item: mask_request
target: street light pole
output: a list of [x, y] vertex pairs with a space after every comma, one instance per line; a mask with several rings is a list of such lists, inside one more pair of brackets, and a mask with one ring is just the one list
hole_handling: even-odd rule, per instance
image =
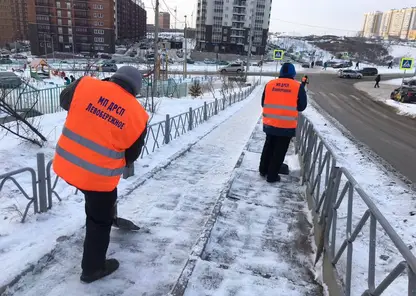
[[185, 19], [184, 36], [184, 64], [183, 75], [185, 79], [187, 76], [187, 33], [187, 17], [185, 14]]
[[247, 74], [249, 70], [250, 65], [251, 53], [252, 48], [253, 30], [253, 22], [254, 14], [254, 10], [252, 7], [251, 12], [251, 19], [249, 33], [249, 41], [247, 57], [247, 62], [245, 74], [245, 78], [247, 81]]
[[158, 65], [159, 58], [158, 49], [158, 43], [159, 23], [159, 0], [156, 0], [155, 7], [155, 22], [154, 43], [154, 58], [153, 85], [152, 84], [153, 90], [153, 95], [156, 95], [157, 91], [157, 85], [159, 70], [157, 69]]

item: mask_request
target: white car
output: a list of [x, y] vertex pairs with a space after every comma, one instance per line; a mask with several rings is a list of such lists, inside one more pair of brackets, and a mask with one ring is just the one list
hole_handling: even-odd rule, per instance
[[226, 66], [221, 68], [219, 71], [221, 73], [239, 73], [244, 72], [244, 68], [243, 64], [239, 63], [231, 63]]
[[352, 78], [359, 79], [363, 78], [363, 76], [360, 72], [353, 70], [347, 69], [345, 70], [339, 70], [338, 72], [338, 76], [341, 78]]

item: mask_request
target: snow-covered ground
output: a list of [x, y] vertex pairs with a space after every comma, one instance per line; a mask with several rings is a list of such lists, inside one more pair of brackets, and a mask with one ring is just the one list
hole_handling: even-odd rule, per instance
[[[335, 125], [312, 106], [309, 106], [303, 114], [312, 121], [315, 127], [334, 152], [337, 159], [337, 165], [344, 167], [351, 173], [361, 187], [366, 192], [412, 252], [416, 255], [416, 219], [414, 202], [416, 195], [410, 188], [394, 177], [375, 161], [352, 140], [346, 136], [347, 132], [339, 125]], [[353, 244], [352, 295], [361, 295], [367, 285], [367, 278], [369, 239], [369, 223], [368, 221]], [[378, 223], [377, 228], [376, 253], [376, 286], [402, 259], [398, 251]], [[344, 198], [338, 211], [337, 230], [337, 241], [336, 245], [338, 249], [345, 238], [347, 216], [348, 198]], [[390, 296], [403, 296], [407, 290], [407, 274], [402, 274], [384, 293]], [[353, 204], [353, 227], [355, 227], [367, 208], [355, 192]], [[338, 270], [345, 276], [346, 264], [346, 251], [337, 265]], [[340, 183], [345, 184], [345, 179]]]
[[397, 83], [401, 83], [401, 79], [394, 79], [391, 85], [390, 81], [382, 82], [380, 84], [380, 88], [374, 88], [374, 82], [363, 82], [355, 83], [354, 86], [358, 89], [367, 93], [376, 100], [384, 103], [396, 109], [397, 113], [408, 116], [416, 117], [416, 104], [404, 103], [398, 102], [390, 99], [390, 95], [393, 90], [397, 87]]
[[391, 45], [389, 48], [390, 55], [391, 55], [396, 58], [408, 57], [412, 58], [416, 58], [416, 47], [407, 46], [401, 45]]
[[[84, 231], [83, 197], [74, 195], [74, 190], [62, 183], [57, 189], [64, 200], [60, 203], [55, 203], [53, 209], [47, 213], [30, 217], [27, 223], [23, 224], [7, 220], [1, 230], [0, 256], [4, 269], [9, 271], [0, 278], [0, 285], [8, 282], [30, 264], [34, 264], [46, 254], [33, 270], [23, 277], [3, 295], [62, 295], [70, 290], [75, 295], [146, 295], [166, 295], [180, 273], [188, 257], [190, 249], [199, 236], [204, 224], [223, 188], [230, 178], [235, 165], [259, 117], [261, 108], [258, 99], [262, 91], [261, 85], [253, 93], [249, 99], [231, 106], [195, 130], [166, 146], [150, 157], [138, 161], [135, 166], [137, 175], [121, 182], [119, 188], [120, 201], [119, 214], [149, 228], [151, 233], [129, 234], [113, 230], [108, 256], [118, 258], [121, 262], [120, 270], [104, 281], [100, 281], [90, 285], [84, 285], [79, 282], [80, 264]], [[190, 145], [194, 145], [191, 151], [174, 161], [173, 156], [188, 149]], [[169, 160], [173, 161], [169, 166], [165, 167]]]
[[[0, 277], [0, 286], [9, 282], [23, 270], [36, 262], [44, 255], [50, 252], [59, 242], [74, 238], [77, 242], [79, 238], [70, 237], [74, 232], [79, 232], [84, 222], [83, 213], [83, 197], [79, 195], [74, 195], [75, 190], [60, 180], [55, 190], [63, 200], [59, 203], [54, 197], [53, 208], [45, 214], [33, 215], [31, 208], [25, 224], [19, 223], [21, 217], [19, 212], [25, 207], [27, 201], [15, 188], [11, 182], [7, 182], [1, 192], [2, 204], [2, 217], [0, 227], [0, 259], [8, 273]], [[179, 189], [180, 176], [172, 182], [176, 186], [169, 185], [167, 179], [163, 188], [155, 184], [148, 187], [149, 196], [141, 192], [137, 194], [130, 194], [127, 201], [127, 194], [132, 192], [137, 186], [150, 178], [157, 170], [161, 169], [181, 153], [185, 151], [243, 107], [247, 110], [254, 110], [263, 89], [259, 86], [247, 100], [234, 104], [210, 119], [194, 130], [184, 135], [177, 141], [173, 141], [168, 145], [160, 147], [156, 152], [138, 160], [135, 165], [136, 175], [126, 180], [122, 179], [119, 185], [119, 194], [121, 198], [120, 213], [135, 219], [144, 219], [143, 223], [155, 226], [154, 232], [161, 236], [170, 235], [162, 228], [156, 229], [158, 224], [154, 221], [161, 213], [157, 208], [164, 208], [163, 202], [159, 199], [166, 195], [166, 202], [170, 204], [172, 198], [181, 196]], [[58, 113], [45, 116], [46, 120], [42, 121], [43, 132], [50, 139], [42, 150], [8, 136], [1, 138], [0, 159], [2, 173], [24, 167], [36, 168], [36, 152], [44, 152], [47, 160], [52, 158], [55, 144], [58, 138], [65, 119], [65, 113]], [[241, 139], [232, 141], [233, 146], [220, 137], [217, 142], [224, 141], [224, 145], [229, 146], [231, 150], [244, 141], [244, 137], [233, 128], [226, 131], [236, 136], [240, 135]], [[152, 266], [150, 258], [155, 255], [156, 246], [145, 246], [148, 253], [144, 256], [143, 265]], [[26, 191], [30, 189], [30, 176], [23, 174], [15, 178]], [[156, 212], [147, 220], [135, 211], [133, 204], [137, 205], [137, 210], [147, 207], [150, 214], [152, 207]], [[183, 166], [185, 172], [193, 177], [202, 175], [190, 170], [191, 166], [187, 161]], [[241, 132], [249, 134], [250, 128], [244, 129], [250, 122], [247, 117], [247, 121], [240, 121]], [[216, 144], [208, 145], [204, 144], [200, 154], [209, 157], [210, 153], [203, 149], [213, 149]], [[226, 153], [218, 159], [222, 167], [231, 160]], [[155, 244], [160, 247], [168, 238], [164, 237], [155, 237]], [[201, 163], [209, 166], [216, 157], [203, 159]], [[187, 238], [185, 233], [172, 235], [181, 240]], [[206, 191], [207, 185], [200, 184], [193, 187]], [[178, 225], [172, 220], [166, 219], [167, 223], [174, 223], [170, 226], [174, 228]], [[211, 181], [216, 179], [217, 175], [206, 179]], [[160, 207], [154, 205], [156, 200], [160, 201]], [[249, 115], [257, 120], [255, 112]], [[85, 295], [82, 285], [80, 295]], [[178, 248], [185, 246], [178, 241]], [[74, 255], [79, 256], [78, 246]], [[78, 258], [75, 263], [74, 267], [78, 265]], [[56, 295], [63, 295], [55, 290]], [[222, 181], [218, 179], [218, 183], [214, 183], [219, 185]], [[127, 245], [135, 245], [132, 241]], [[149, 275], [144, 274], [143, 280]], [[169, 260], [175, 260], [173, 255]], [[218, 152], [225, 152], [222, 148]], [[192, 239], [185, 244], [192, 243]], [[96, 295], [103, 295], [98, 291]], [[63, 255], [62, 259], [69, 258]], [[214, 170], [213, 173], [221, 173]]]

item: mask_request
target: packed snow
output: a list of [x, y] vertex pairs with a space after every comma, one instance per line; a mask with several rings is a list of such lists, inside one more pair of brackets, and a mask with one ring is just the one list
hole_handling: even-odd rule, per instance
[[[217, 179], [217, 174], [228, 173], [225, 163], [232, 163], [234, 155], [229, 157], [225, 151], [236, 149], [244, 143], [244, 134], [249, 135], [250, 128], [246, 128], [252, 118], [253, 126], [258, 115], [249, 111], [255, 110], [255, 105], [262, 90], [259, 86], [248, 99], [229, 107], [197, 128], [182, 136], [180, 141], [173, 141], [168, 145], [160, 147], [156, 152], [138, 160], [135, 165], [136, 175], [126, 180], [122, 179], [119, 185], [120, 204], [119, 213], [130, 218], [134, 217], [150, 227], [154, 226], [155, 237], [144, 248], [148, 253], [133, 260], [128, 252], [133, 250], [135, 244], [139, 245], [141, 241], [124, 241], [128, 236], [115, 232], [115, 244], [122, 242], [123, 250], [116, 249], [128, 257], [123, 257], [124, 262], [142, 261], [136, 265], [144, 268], [142, 280], [158, 277], [151, 275], [156, 262], [157, 249], [169, 248], [167, 242], [172, 239], [176, 239], [178, 255], [183, 256], [187, 255], [181, 248], [194, 243], [187, 233], [182, 231], [170, 234], [168, 230], [180, 226], [174, 219], [182, 217], [184, 212], [190, 209], [188, 194], [182, 194], [171, 184], [187, 183], [179, 177], [187, 175], [190, 183], [199, 175], [207, 174], [190, 170], [192, 166], [190, 160], [177, 161], [178, 171], [174, 174], [167, 173], [163, 168], [190, 148], [234, 114], [243, 108], [244, 116], [236, 119], [240, 125], [240, 133], [234, 128], [228, 129], [222, 138], [218, 133], [214, 133], [206, 142], [212, 141], [213, 144], [204, 143], [196, 147], [205, 158], [198, 158], [199, 153], [193, 157], [201, 163], [196, 166], [209, 170], [213, 160], [218, 159], [220, 167], [209, 172], [216, 177], [203, 178], [201, 182], [206, 182]], [[80, 292], [84, 289], [75, 278], [79, 261], [79, 250], [83, 233], [80, 229], [84, 223], [83, 204], [83, 197], [61, 180], [57, 184], [55, 191], [61, 196], [63, 202], [58, 202], [54, 196], [53, 209], [44, 214], [33, 215], [32, 208], [24, 225], [19, 222], [21, 217], [20, 213], [28, 201], [14, 188], [12, 182], [7, 182], [1, 192], [3, 201], [0, 234], [2, 238], [0, 242], [0, 257], [4, 267], [9, 272], [0, 278], [0, 287], [8, 283], [21, 272], [41, 260], [31, 274], [24, 280], [22, 284], [34, 284], [30, 278], [39, 276], [39, 268], [45, 263], [63, 259], [62, 264], [68, 267], [70, 286], [62, 285], [53, 290], [50, 295], [62, 295], [62, 288], [74, 290], [72, 279]], [[0, 161], [3, 173], [23, 167], [36, 168], [36, 153], [41, 152], [45, 153], [47, 161], [52, 158], [55, 144], [65, 119], [65, 113], [57, 113], [45, 116], [41, 122], [49, 142], [41, 149], [22, 142], [8, 135], [1, 140]], [[176, 212], [180, 215], [167, 219], [164, 211], [175, 210], [170, 205], [175, 197], [184, 198]], [[23, 188], [30, 191], [30, 176], [22, 174], [16, 178]], [[215, 191], [206, 192], [207, 185], [193, 183], [185, 187], [191, 190], [204, 190], [205, 194], [214, 194]], [[126, 284], [125, 279], [116, 279], [108, 288], [110, 292]], [[142, 190], [136, 195], [131, 193], [146, 180], [147, 191]], [[170, 256], [166, 260], [167, 267], [171, 263], [177, 265], [175, 256]], [[211, 153], [205, 150], [215, 151], [225, 154], [217, 157], [210, 157]], [[53, 279], [60, 274], [64, 276], [62, 272], [56, 273], [53, 266], [47, 271], [54, 274]], [[147, 180], [157, 173], [159, 178], [155, 177], [154, 184], [149, 185]], [[137, 210], [141, 211], [146, 208], [148, 209], [144, 216], [137, 217]], [[157, 219], [164, 220], [168, 225], [166, 229], [158, 223]], [[100, 287], [92, 287], [97, 295], [102, 295]], [[225, 136], [242, 137], [236, 140], [224, 139]], [[39, 295], [35, 286], [34, 294], [18, 291], [26, 295]], [[224, 149], [216, 147], [218, 141], [223, 143]], [[135, 277], [137, 272], [125, 264]], [[219, 178], [215, 184], [219, 187], [223, 182]], [[201, 198], [203, 202], [204, 196], [201, 192], [196, 198]], [[152, 271], [146, 272], [144, 266], [148, 266]], [[129, 278], [127, 286], [133, 283]], [[160, 260], [165, 260], [165, 256], [161, 256]], [[203, 206], [201, 210], [207, 211]], [[65, 260], [76, 257], [70, 261]], [[195, 210], [200, 210], [199, 205]], [[42, 285], [42, 293], [45, 293]], [[174, 275], [169, 277], [173, 280]], [[165, 196], [165, 201], [161, 200]]]
[[353, 85], [360, 90], [365, 92], [371, 96], [374, 100], [382, 102], [387, 105], [392, 107], [396, 110], [398, 114], [404, 115], [412, 117], [416, 117], [416, 104], [410, 103], [403, 103], [392, 100], [390, 97], [391, 92], [397, 87], [397, 82], [398, 84], [399, 80], [401, 85], [401, 79], [396, 79], [392, 81], [393, 84], [390, 83], [390, 81], [382, 82], [380, 84], [380, 88], [374, 88], [374, 82], [360, 82]]
[[[353, 141], [351, 137], [345, 137], [349, 134], [339, 124], [335, 125], [323, 115], [314, 106], [309, 106], [303, 114], [311, 121], [316, 129], [334, 152], [339, 166], [344, 167], [349, 171], [361, 187], [369, 196], [409, 248], [415, 255], [416, 241], [416, 217], [414, 210], [415, 193], [410, 188], [394, 177], [375, 161]], [[368, 221], [353, 244], [353, 255], [352, 288], [351, 295], [361, 295], [364, 291], [367, 284], [369, 237], [369, 223]], [[376, 261], [376, 286], [382, 281], [403, 258], [384, 232], [379, 224], [377, 224]], [[338, 250], [345, 237], [346, 229], [347, 198], [344, 199], [338, 211], [337, 236], [336, 246]], [[403, 296], [403, 291], [407, 291], [407, 274], [402, 274], [384, 293], [390, 296]], [[357, 225], [367, 207], [355, 192], [353, 206], [353, 228]], [[346, 265], [346, 251], [337, 265], [338, 272], [345, 277]], [[345, 184], [346, 180], [344, 177], [340, 184]]]
[[408, 57], [411, 58], [416, 58], [416, 46], [412, 47], [411, 46], [397, 45], [391, 45], [389, 48], [390, 52], [390, 56], [391, 55], [396, 58]]

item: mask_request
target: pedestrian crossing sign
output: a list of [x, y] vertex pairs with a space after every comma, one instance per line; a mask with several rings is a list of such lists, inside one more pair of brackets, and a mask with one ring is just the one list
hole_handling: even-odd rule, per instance
[[402, 58], [400, 65], [400, 69], [403, 70], [411, 70], [413, 68], [414, 64], [414, 59], [412, 58]]
[[282, 60], [284, 55], [284, 50], [274, 50], [273, 56], [273, 60]]

